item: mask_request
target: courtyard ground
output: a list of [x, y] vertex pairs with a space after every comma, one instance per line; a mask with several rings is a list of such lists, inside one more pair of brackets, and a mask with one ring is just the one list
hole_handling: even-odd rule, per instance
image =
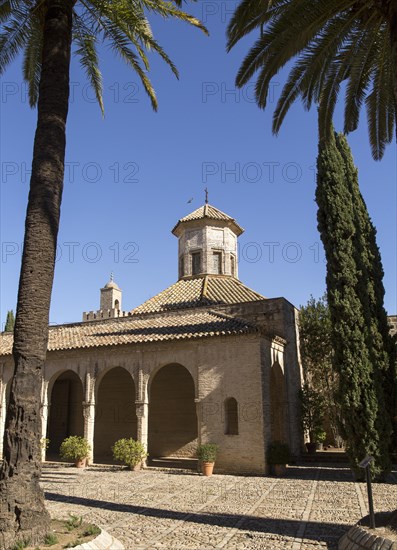
[[[338, 538], [368, 512], [365, 483], [354, 483], [350, 469], [342, 466], [303, 466], [289, 467], [286, 478], [220, 475], [204, 478], [195, 472], [163, 471], [150, 469], [138, 472], [96, 467], [81, 470], [71, 467], [47, 464], [43, 469], [42, 484], [46, 494], [47, 505], [52, 517], [65, 518], [70, 514], [82, 516], [84, 520], [98, 525], [122, 542], [127, 550], [138, 550], [158, 548], [170, 550], [223, 548], [233, 550], [242, 549], [270, 549], [311, 550], [317, 548], [336, 549]], [[375, 511], [390, 511], [397, 508], [397, 472], [393, 472], [388, 483], [373, 485]]]

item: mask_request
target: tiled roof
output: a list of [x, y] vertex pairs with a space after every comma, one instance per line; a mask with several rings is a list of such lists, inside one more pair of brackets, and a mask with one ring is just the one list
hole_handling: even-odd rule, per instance
[[172, 231], [174, 234], [175, 229], [182, 223], [206, 218], [216, 220], [231, 222], [235, 227], [237, 234], [240, 235], [244, 231], [234, 219], [228, 215], [216, 208], [206, 203], [205, 205], [197, 209], [193, 212], [186, 216], [180, 219], [175, 226]]
[[204, 277], [197, 277], [189, 279], [182, 279], [131, 311], [132, 315], [146, 313], [151, 313], [171, 311], [181, 309], [222, 304], [231, 304], [261, 300], [265, 299], [263, 296], [247, 287], [236, 278], [228, 276], [214, 276], [208, 275]]
[[[49, 328], [49, 340], [48, 347], [49, 351], [100, 347], [127, 344], [136, 344], [161, 341], [190, 339], [224, 335], [241, 334], [251, 332], [257, 332], [255, 326], [246, 321], [211, 311], [197, 311], [184, 314], [177, 313], [152, 317], [128, 317], [124, 318], [55, 326]], [[0, 338], [0, 355], [10, 355], [12, 351], [13, 333], [1, 333]]]

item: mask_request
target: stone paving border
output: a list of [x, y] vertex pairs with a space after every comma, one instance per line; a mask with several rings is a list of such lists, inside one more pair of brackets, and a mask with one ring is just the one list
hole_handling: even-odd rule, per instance
[[[288, 468], [286, 477], [215, 475], [211, 478], [205, 478], [192, 471], [184, 473], [168, 469], [155, 471], [150, 469], [135, 473], [123, 469], [89, 468], [83, 471], [70, 468], [52, 466], [44, 468], [41, 482], [46, 495], [48, 509], [53, 517], [66, 517], [71, 513], [83, 516], [85, 520], [104, 528], [111, 537], [100, 546], [79, 546], [76, 550], [164, 550], [208, 550], [217, 548], [231, 550], [337, 550], [339, 541], [367, 512], [364, 485], [355, 482], [348, 467], [326, 465], [313, 467], [299, 465]], [[393, 511], [397, 498], [397, 480], [392, 478], [388, 484], [377, 484], [373, 488], [375, 510]], [[391, 544], [382, 546], [375, 536], [370, 542], [373, 549], [392, 550]], [[358, 549], [350, 539], [343, 550]], [[112, 535], [118, 539], [112, 547]]]
[[316, 478], [313, 480], [312, 485], [311, 491], [304, 511], [301, 519], [301, 523], [295, 539], [292, 546], [292, 550], [300, 550], [302, 545], [303, 539], [307, 524], [309, 520], [313, 504], [314, 497], [317, 487], [318, 482], [320, 475], [320, 470], [317, 470], [316, 474]]
[[74, 550], [125, 550], [123, 544], [112, 536], [109, 533], [102, 529], [100, 534], [96, 538], [89, 542], [75, 547], [74, 546]]
[[338, 550], [397, 550], [397, 542], [391, 540], [377, 535], [370, 530], [358, 525], [356, 525], [349, 530], [345, 535], [343, 535], [338, 544]]

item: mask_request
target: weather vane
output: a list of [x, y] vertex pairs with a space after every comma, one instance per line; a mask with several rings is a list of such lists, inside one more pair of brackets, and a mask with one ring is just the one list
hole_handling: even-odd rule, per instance
[[205, 203], [208, 204], [208, 190], [206, 186], [205, 191]]
[[114, 274], [115, 273], [111, 272], [110, 277], [110, 281], [113, 282], [114, 280]]

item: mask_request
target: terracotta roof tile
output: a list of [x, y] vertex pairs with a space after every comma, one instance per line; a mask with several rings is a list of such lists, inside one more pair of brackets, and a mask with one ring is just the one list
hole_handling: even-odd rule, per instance
[[190, 279], [182, 279], [131, 311], [132, 315], [146, 313], [151, 313], [171, 311], [181, 309], [215, 305], [220, 304], [229, 304], [262, 300], [266, 298], [247, 287], [236, 278], [228, 276], [214, 276], [208, 275], [204, 277], [197, 277]]
[[197, 209], [191, 213], [184, 217], [179, 220], [173, 229], [172, 232], [182, 223], [206, 218], [216, 220], [231, 222], [235, 227], [237, 231], [238, 235], [244, 232], [243, 228], [231, 217], [225, 213], [214, 207], [206, 203], [205, 205]]
[[[190, 339], [213, 336], [239, 334], [257, 331], [256, 327], [248, 322], [219, 313], [203, 310], [194, 312], [168, 314], [155, 317], [143, 317], [133, 316], [103, 321], [97, 321], [55, 326], [49, 328], [48, 351], [89, 348], [127, 344], [136, 344], [162, 341]], [[1, 333], [0, 338], [0, 355], [10, 355], [12, 351], [13, 333]]]

